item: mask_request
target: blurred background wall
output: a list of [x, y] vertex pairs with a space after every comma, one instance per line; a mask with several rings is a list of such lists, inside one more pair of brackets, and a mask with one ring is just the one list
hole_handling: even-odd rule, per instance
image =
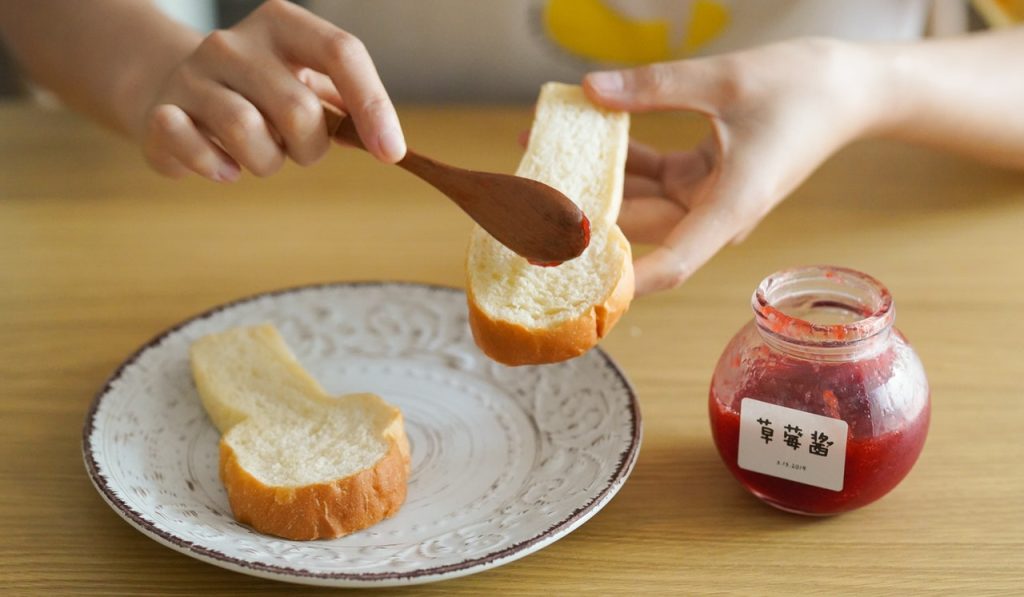
[[[1009, 26], [1024, 21], [1024, 0], [932, 0], [933, 6], [929, 29], [932, 34], [942, 36], [967, 30], [975, 30], [987, 27]], [[262, 3], [262, 0], [154, 0], [167, 14], [201, 31], [209, 31], [215, 28], [230, 27]], [[0, 99], [31, 95], [45, 99], [46, 94], [36, 93], [18, 72], [17, 67], [0, 42]], [[306, 4], [306, 0], [292, 0], [299, 4]], [[374, 0], [367, 0], [369, 6]], [[91, 1], [87, 0], [66, 0], [71, 1]]]

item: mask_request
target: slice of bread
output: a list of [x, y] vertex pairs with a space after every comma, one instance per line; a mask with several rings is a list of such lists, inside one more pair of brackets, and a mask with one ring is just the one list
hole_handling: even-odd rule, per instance
[[409, 448], [400, 411], [373, 394], [354, 394], [338, 397], [329, 396], [296, 360], [275, 328], [269, 325], [235, 329], [199, 338], [191, 347], [191, 365], [194, 379], [205, 409], [222, 434], [220, 445], [220, 473], [235, 518], [260, 532], [295, 540], [333, 538], [363, 529], [395, 514], [405, 500], [410, 462]]
[[629, 117], [627, 113], [606, 111], [588, 102], [579, 86], [549, 83], [542, 87], [527, 149], [516, 174], [540, 181], [560, 190], [580, 207], [591, 222], [591, 243], [580, 257], [554, 267], [535, 266], [503, 246], [479, 226], [472, 231], [467, 261], [467, 293], [470, 323], [476, 344], [492, 359], [510, 365], [551, 363], [575, 357], [591, 349], [611, 329], [632, 300], [634, 289], [631, 247], [616, 223], [621, 202], [628, 140]]

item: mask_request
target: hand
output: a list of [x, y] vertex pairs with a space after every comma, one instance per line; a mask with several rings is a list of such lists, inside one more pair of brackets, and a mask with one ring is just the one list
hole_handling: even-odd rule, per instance
[[233, 28], [212, 33], [170, 73], [153, 98], [145, 118], [142, 150], [153, 167], [167, 176], [178, 177], [191, 171], [216, 181], [233, 181], [239, 177], [241, 166], [258, 176], [269, 176], [281, 167], [286, 155], [301, 165], [311, 165], [326, 153], [329, 143], [320, 99], [325, 100], [350, 113], [368, 150], [381, 161], [396, 163], [405, 155], [406, 147], [399, 120], [366, 49], [358, 39], [285, 0], [270, 0]]
[[626, 167], [627, 175], [620, 224], [631, 241], [660, 245], [635, 263], [637, 294], [643, 294], [677, 287], [730, 241], [740, 242], [758, 222], [835, 150], [863, 133], [876, 121], [872, 64], [851, 45], [833, 41], [802, 39], [716, 57], [657, 64], [629, 70], [591, 73], [583, 81], [590, 100], [609, 108], [629, 111], [688, 110], [705, 114], [712, 124], [712, 133], [692, 150], [662, 154], [635, 142], [631, 146]]

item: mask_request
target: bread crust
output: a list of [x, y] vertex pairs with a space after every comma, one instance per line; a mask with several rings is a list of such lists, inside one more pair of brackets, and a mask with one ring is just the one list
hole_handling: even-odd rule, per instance
[[347, 477], [326, 482], [294, 487], [277, 487], [264, 484], [242, 467], [233, 448], [222, 438], [220, 445], [220, 473], [235, 519], [259, 532], [293, 540], [307, 540], [336, 538], [371, 526], [395, 514], [405, 501], [410, 467], [410, 452], [402, 418], [399, 412], [398, 417], [384, 432], [390, 446], [385, 456], [370, 467]]
[[469, 322], [475, 342], [487, 356], [503, 364], [512, 366], [555, 363], [580, 356], [595, 346], [612, 328], [628, 309], [634, 294], [635, 284], [630, 245], [616, 225], [610, 232], [609, 242], [618, 241], [624, 248], [620, 276], [604, 300], [587, 309], [577, 317], [566, 321], [553, 328], [531, 328], [504, 320], [492, 318], [480, 308], [473, 294], [473, 286], [467, 270], [467, 297]]

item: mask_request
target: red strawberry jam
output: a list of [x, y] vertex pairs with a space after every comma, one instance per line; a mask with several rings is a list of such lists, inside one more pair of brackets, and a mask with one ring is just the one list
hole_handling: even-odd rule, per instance
[[[895, 313], [890, 293], [876, 279], [852, 270], [830, 267], [806, 267], [776, 273], [763, 281], [753, 296], [754, 319], [732, 339], [720, 359], [711, 382], [709, 407], [712, 435], [721, 457], [734, 476], [752, 493], [769, 504], [788, 511], [814, 515], [836, 514], [866, 505], [889, 493], [910, 472], [923, 447], [930, 420], [930, 394], [921, 362], [903, 335], [893, 327]], [[815, 426], [844, 423], [845, 438], [829, 437]], [[756, 421], [750, 412], [745, 420], [743, 408], [759, 408]], [[834, 449], [844, 443], [841, 453]]]

